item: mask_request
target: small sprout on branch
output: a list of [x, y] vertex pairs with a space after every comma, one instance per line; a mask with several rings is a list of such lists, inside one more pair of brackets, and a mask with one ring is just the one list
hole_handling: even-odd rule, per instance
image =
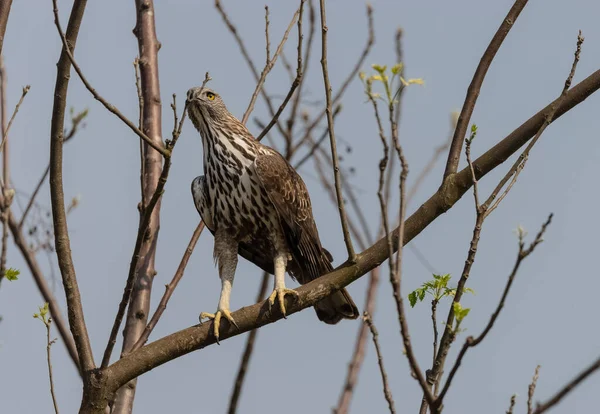
[[460, 332], [460, 325], [465, 317], [469, 314], [470, 310], [470, 308], [463, 308], [460, 302], [456, 302], [454, 303], [453, 304], [453, 308], [456, 324], [455, 322], [454, 332], [456, 333]]
[[[430, 294], [435, 302], [439, 302], [443, 297], [453, 297], [456, 293], [456, 288], [449, 288], [448, 283], [451, 278], [451, 274], [439, 275], [433, 274], [433, 279], [424, 283], [421, 287], [410, 293], [408, 297], [411, 307], [414, 307], [417, 302], [422, 302], [427, 294]], [[475, 294], [474, 290], [465, 287], [464, 292]]]
[[[377, 99], [382, 99], [388, 105], [393, 105], [397, 103], [396, 97], [397, 97], [402, 89], [412, 84], [424, 85], [424, 80], [421, 78], [417, 78], [405, 79], [403, 76], [403, 63], [397, 63], [391, 67], [391, 79], [386, 73], [388, 69], [387, 65], [372, 64], [372, 68], [377, 72], [369, 77], [365, 72], [359, 72], [359, 77], [365, 86], [365, 91], [370, 98]], [[386, 99], [381, 98], [381, 94], [373, 92], [373, 82], [380, 82], [384, 85]], [[396, 78], [399, 82], [396, 83]]]
[[466, 139], [467, 144], [470, 145], [476, 137], [478, 129], [477, 125], [476, 124], [472, 124], [471, 128], [471, 132], [470, 137]]
[[523, 242], [528, 233], [523, 226], [519, 224], [515, 230], [514, 231], [518, 238], [520, 243], [524, 243]]
[[39, 307], [39, 313], [36, 313], [32, 316], [36, 319], [37, 319], [41, 320], [47, 326], [50, 322], [48, 317], [49, 309], [49, 305], [47, 301], [44, 305]]
[[18, 276], [20, 275], [20, 271], [16, 269], [12, 268], [10, 268], [5, 271], [4, 276], [7, 280], [11, 281], [15, 281], [18, 280]]

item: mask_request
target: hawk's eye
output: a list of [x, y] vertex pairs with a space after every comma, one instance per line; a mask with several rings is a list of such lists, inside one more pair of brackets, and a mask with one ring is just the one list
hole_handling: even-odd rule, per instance
[[215, 94], [211, 92], [207, 92], [206, 95], [209, 100], [214, 100], [215, 98]]

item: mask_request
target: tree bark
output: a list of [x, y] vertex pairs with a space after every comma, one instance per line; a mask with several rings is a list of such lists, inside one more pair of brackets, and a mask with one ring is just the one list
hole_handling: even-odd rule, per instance
[[[157, 144], [162, 145], [161, 103], [158, 70], [158, 51], [160, 47], [156, 34], [154, 16], [154, 6], [152, 0], [136, 0], [137, 21], [133, 32], [138, 39], [141, 85], [143, 97], [143, 131]], [[136, 271], [137, 275], [129, 305], [124, 333], [124, 340], [122, 350], [123, 354], [130, 351], [141, 335], [147, 324], [153, 279], [156, 274], [155, 265], [155, 258], [158, 234], [160, 225], [160, 199], [153, 211], [140, 254], [140, 261]], [[163, 156], [144, 142], [142, 177], [143, 186], [142, 209], [147, 206], [157, 186], [162, 170]], [[136, 380], [132, 380], [117, 391], [116, 398], [112, 408], [112, 413], [125, 414], [131, 413], [135, 396]]]

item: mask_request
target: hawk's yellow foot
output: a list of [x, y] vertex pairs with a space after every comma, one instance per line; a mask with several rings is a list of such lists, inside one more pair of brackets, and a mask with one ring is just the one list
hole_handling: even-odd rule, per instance
[[290, 295], [294, 297], [294, 300], [298, 300], [299, 294], [295, 290], [284, 288], [275, 288], [271, 294], [268, 299], [269, 307], [270, 309], [274, 305], [276, 300], [278, 301], [280, 310], [284, 317], [286, 317], [285, 300], [285, 295]]
[[212, 314], [213, 313], [202, 312], [200, 315], [200, 320], [201, 324], [203, 319], [205, 318], [213, 320], [213, 333], [216, 339], [216, 341], [219, 345], [219, 332], [221, 317], [223, 316], [234, 326], [238, 329], [240, 329], [232, 316], [230, 311], [227, 309], [219, 309], [216, 313]]

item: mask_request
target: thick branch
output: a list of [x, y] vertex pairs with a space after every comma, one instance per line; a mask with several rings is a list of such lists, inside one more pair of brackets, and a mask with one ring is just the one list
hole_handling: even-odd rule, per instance
[[12, 3], [12, 0], [5, 0], [0, 2], [0, 54], [2, 54], [3, 44], [5, 36], [5, 33], [7, 26], [8, 19]]
[[[63, 135], [66, 100], [71, 66], [67, 48], [63, 46], [58, 64], [51, 124], [50, 145], [50, 188], [56, 251], [66, 297], [69, 322], [79, 357], [79, 364], [83, 372], [95, 369], [94, 360], [85, 322], [79, 289], [71, 254], [64, 199], [62, 172], [63, 156]], [[73, 6], [69, 20], [65, 37], [70, 49], [74, 50], [76, 41], [86, 5], [86, 0], [75, 0]], [[56, 0], [53, 1], [56, 9]]]
[[467, 92], [465, 99], [457, 124], [452, 141], [444, 174], [444, 179], [457, 171], [463, 142], [467, 129], [469, 123], [486, 74], [496, 54], [528, 0], [516, 0], [491, 41], [483, 55], [479, 63]]

